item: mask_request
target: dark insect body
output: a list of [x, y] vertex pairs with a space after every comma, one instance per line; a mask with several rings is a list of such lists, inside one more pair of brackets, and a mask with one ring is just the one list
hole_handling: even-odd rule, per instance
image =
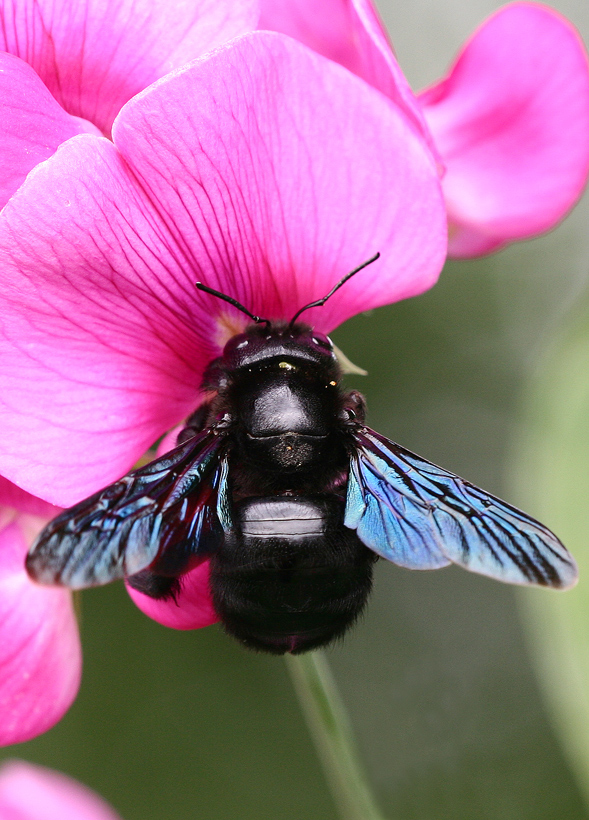
[[344, 633], [362, 612], [371, 588], [373, 563], [379, 555], [404, 567], [429, 570], [453, 563], [508, 582], [565, 588], [576, 582], [576, 563], [554, 534], [524, 513], [397, 445], [365, 426], [365, 399], [355, 391], [342, 391], [342, 373], [330, 339], [299, 322], [272, 325], [236, 305], [257, 322], [228, 341], [222, 355], [207, 367], [202, 386], [208, 398], [187, 421], [175, 449], [61, 514], [43, 530], [26, 559], [29, 574], [39, 582], [82, 588], [124, 577], [137, 589], [155, 598], [172, 598], [179, 592], [184, 574], [206, 558], [210, 560], [210, 589], [214, 606], [227, 631], [249, 647], [278, 654], [305, 651], [325, 644]]

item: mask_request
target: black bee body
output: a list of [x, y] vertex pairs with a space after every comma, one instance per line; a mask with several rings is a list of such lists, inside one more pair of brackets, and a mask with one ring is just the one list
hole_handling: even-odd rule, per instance
[[410, 569], [436, 569], [452, 563], [507, 582], [564, 588], [576, 583], [576, 563], [553, 533], [523, 512], [385, 438], [365, 425], [365, 401], [359, 393], [341, 390], [341, 370], [330, 339], [296, 320], [305, 309], [320, 305], [376, 256], [343, 278], [327, 296], [300, 309], [290, 323], [274, 324], [255, 316], [231, 298], [198, 283], [199, 289], [219, 297], [248, 315], [256, 323], [229, 340], [221, 356], [209, 364], [201, 384], [206, 399], [187, 421], [175, 449], [62, 513], [45, 528], [27, 555], [27, 570], [37, 582], [83, 588], [125, 577], [133, 587], [155, 598], [177, 598], [185, 573], [207, 558], [210, 562], [210, 593], [216, 611], [228, 632], [250, 647], [274, 653], [299, 652], [325, 644], [344, 632], [362, 611], [371, 588], [373, 562], [379, 556]]
[[[213, 603], [227, 630], [247, 645], [272, 652], [300, 651], [324, 644], [345, 631], [362, 610], [370, 590], [374, 555], [344, 523], [350, 442], [346, 438], [347, 425], [363, 411], [363, 399], [356, 393], [345, 394], [340, 387], [341, 372], [330, 340], [303, 324], [266, 329], [256, 325], [231, 340], [220, 358], [212, 362], [204, 376], [203, 388], [213, 396], [191, 416], [178, 438], [179, 445], [208, 428], [224, 436], [228, 455], [227, 491], [229, 507], [225, 528], [219, 526], [207, 545], [211, 561], [211, 590]], [[159, 575], [163, 566], [156, 566], [128, 579], [133, 587], [156, 597], [176, 594], [178, 565], [173, 567], [174, 576]]]

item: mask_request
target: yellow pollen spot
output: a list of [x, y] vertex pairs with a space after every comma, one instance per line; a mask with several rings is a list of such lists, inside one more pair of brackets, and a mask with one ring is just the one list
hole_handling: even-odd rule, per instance
[[295, 366], [287, 362], [281, 361], [283, 362], [279, 362], [279, 368], [289, 370], [296, 370]]
[[337, 382], [335, 381], [330, 381], [329, 385], [330, 384], [332, 386], [337, 386]]

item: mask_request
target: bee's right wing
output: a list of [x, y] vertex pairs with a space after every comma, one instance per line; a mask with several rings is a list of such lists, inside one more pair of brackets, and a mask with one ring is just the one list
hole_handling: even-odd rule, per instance
[[63, 512], [46, 526], [34, 543], [27, 557], [26, 567], [31, 577], [40, 583], [61, 585], [76, 589], [99, 585], [138, 573], [173, 547], [186, 555], [191, 550], [193, 555], [207, 540], [207, 535], [219, 528], [217, 509], [226, 491], [227, 464], [225, 458], [219, 458], [224, 436], [210, 430], [205, 430], [160, 458], [128, 474], [118, 481]]
[[365, 545], [386, 559], [411, 569], [434, 569], [453, 563], [472, 571], [510, 583], [538, 585], [566, 589], [577, 581], [577, 569], [574, 559], [555, 535], [546, 527], [520, 510], [453, 474], [416, 455], [363, 425], [353, 433], [355, 446], [352, 454], [344, 525], [354, 530]]

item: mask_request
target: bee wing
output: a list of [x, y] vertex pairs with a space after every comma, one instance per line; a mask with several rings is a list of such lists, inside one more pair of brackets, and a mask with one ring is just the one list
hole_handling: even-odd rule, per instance
[[361, 427], [354, 434], [356, 449], [351, 461], [344, 525], [355, 530], [364, 544], [387, 560], [411, 569], [431, 569], [454, 563], [472, 571], [511, 583], [568, 588], [577, 581], [577, 569], [574, 559], [551, 531], [526, 514], [453, 474], [434, 465], [368, 428]]
[[216, 524], [216, 503], [222, 475], [226, 475], [226, 468], [218, 455], [223, 437], [208, 431], [204, 431], [160, 458], [128, 474], [118, 481], [65, 511], [47, 525], [33, 544], [27, 557], [27, 569], [32, 578], [43, 584], [59, 584], [75, 589], [98, 585], [139, 572], [151, 564], [163, 551], [176, 543], [196, 549], [200, 537]]

